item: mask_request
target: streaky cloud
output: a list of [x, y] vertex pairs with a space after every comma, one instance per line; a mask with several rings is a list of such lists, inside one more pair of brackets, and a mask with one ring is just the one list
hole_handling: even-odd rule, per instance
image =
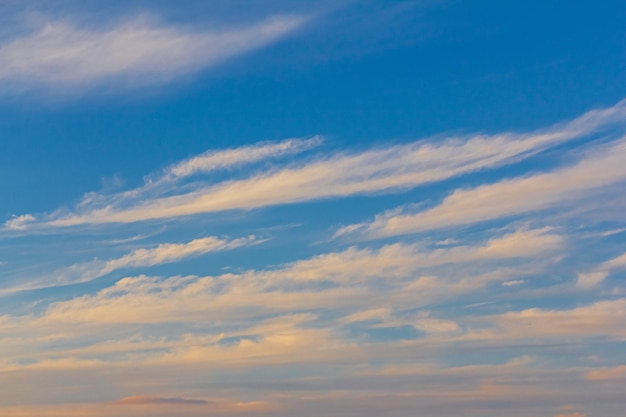
[[[30, 227], [61, 227], [85, 224], [128, 223], [154, 219], [164, 219], [236, 209], [243, 210], [323, 199], [341, 198], [353, 195], [366, 195], [384, 192], [402, 192], [420, 185], [444, 180], [464, 174], [514, 163], [557, 145], [614, 130], [616, 125], [621, 126], [626, 122], [626, 100], [610, 108], [591, 111], [572, 121], [530, 133], [505, 133], [491, 136], [477, 135], [464, 138], [450, 138], [439, 142], [421, 141], [352, 153], [340, 152], [324, 157], [318, 156], [310, 160], [284, 164], [254, 173], [247, 178], [225, 180], [215, 183], [200, 179], [186, 183], [184, 188], [176, 181], [153, 192], [145, 193], [145, 186], [119, 194], [105, 195], [89, 193], [80, 205], [69, 211], [57, 211], [46, 216], [38, 222], [31, 222]], [[162, 177], [164, 181], [225, 164], [222, 158], [229, 159], [228, 164], [234, 166], [256, 157], [267, 157], [271, 152], [246, 148], [229, 150], [219, 156], [201, 155], [174, 165]]]
[[626, 136], [589, 152], [576, 164], [545, 173], [502, 180], [498, 182], [469, 189], [460, 189], [456, 190], [435, 207], [415, 213], [404, 213], [400, 208], [379, 215], [369, 223], [348, 225], [337, 231], [336, 236], [353, 235], [368, 239], [402, 235], [477, 223], [541, 210], [583, 198], [591, 193], [626, 180]]
[[156, 180], [155, 183], [177, 181], [193, 175], [232, 168], [265, 160], [277, 158], [288, 155], [294, 155], [313, 148], [319, 145], [323, 139], [321, 136], [312, 136], [314, 137], [304, 139], [298, 138], [294, 138], [275, 143], [260, 143], [248, 146], [237, 148], [215, 151], [209, 151], [180, 162], [166, 169], [164, 175]]
[[127, 254], [115, 259], [105, 260], [95, 259], [89, 262], [76, 264], [67, 267], [50, 273], [45, 277], [38, 279], [32, 279], [28, 282], [22, 279], [18, 287], [2, 291], [0, 293], [6, 292], [11, 293], [17, 291], [47, 288], [88, 282], [107, 275], [115, 271], [120, 270], [155, 266], [175, 262], [209, 253], [235, 249], [240, 247], [258, 244], [265, 241], [252, 235], [247, 237], [232, 239], [223, 239], [212, 236], [196, 239], [183, 243], [162, 243], [152, 248], [144, 248], [136, 249]]
[[42, 87], [50, 91], [73, 89], [82, 89], [105, 83], [124, 88], [149, 84], [168, 82], [183, 75], [199, 71], [221, 63], [228, 59], [267, 45], [285, 36], [302, 25], [305, 17], [284, 15], [272, 18], [245, 26], [218, 28], [211, 30], [201, 30], [159, 23], [156, 19], [142, 16], [99, 28], [81, 27], [70, 21], [47, 21], [33, 32], [7, 39], [0, 44], [0, 89], [38, 89]]
[[[351, 247], [343, 251], [323, 254], [270, 269], [203, 277], [172, 277], [165, 279], [144, 276], [124, 278], [96, 294], [50, 305], [45, 319], [63, 322], [87, 321], [113, 323], [149, 323], [163, 321], [184, 321], [209, 314], [214, 318], [242, 317], [242, 310], [254, 316], [266, 312], [284, 311], [328, 307], [346, 309], [369, 304], [372, 299], [390, 296], [369, 286], [384, 278], [389, 292], [400, 291], [411, 295], [410, 304], [460, 293], [471, 292], [502, 278], [497, 272], [479, 279], [469, 276], [433, 277], [434, 270], [451, 265], [462, 265], [468, 272], [507, 261], [515, 263], [517, 258], [540, 260], [559, 253], [564, 245], [563, 238], [547, 229], [514, 230], [492, 237], [482, 244], [457, 246], [450, 248], [429, 249], [417, 244], [389, 244], [376, 249]], [[396, 302], [396, 307], [400, 307], [407, 300]]]
[[604, 262], [597, 267], [590, 271], [578, 274], [577, 286], [584, 289], [589, 289], [603, 282], [609, 275], [609, 274], [615, 270], [626, 269], [626, 253]]
[[28, 223], [34, 222], [37, 219], [33, 215], [29, 214], [23, 214], [25, 215], [14, 216], [8, 220], [4, 224], [4, 228], [8, 230], [23, 230], [27, 228]]

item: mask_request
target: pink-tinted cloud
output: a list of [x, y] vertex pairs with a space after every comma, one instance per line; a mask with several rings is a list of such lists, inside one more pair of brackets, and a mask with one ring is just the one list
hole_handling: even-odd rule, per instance
[[626, 365], [621, 365], [613, 367], [601, 368], [592, 370], [587, 373], [587, 379], [594, 381], [601, 381], [622, 380], [626, 380]]

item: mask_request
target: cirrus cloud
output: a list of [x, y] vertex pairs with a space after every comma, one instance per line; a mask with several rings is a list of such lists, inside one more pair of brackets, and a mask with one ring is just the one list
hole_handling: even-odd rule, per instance
[[0, 43], [0, 84], [3, 89], [12, 88], [30, 89], [43, 87], [50, 90], [73, 88], [83, 88], [104, 83], [126, 87], [172, 81], [177, 77], [217, 65], [231, 58], [272, 43], [294, 31], [304, 23], [305, 17], [285, 15], [275, 17], [245, 26], [198, 30], [184, 27], [164, 24], [143, 16], [100, 28], [82, 27], [70, 21], [47, 21], [33, 32], [6, 39]]

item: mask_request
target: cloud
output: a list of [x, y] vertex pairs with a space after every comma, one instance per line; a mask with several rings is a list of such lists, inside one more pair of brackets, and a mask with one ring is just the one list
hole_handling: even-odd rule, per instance
[[[435, 300], [473, 291], [501, 278], [498, 269], [491, 267], [506, 260], [515, 265], [515, 259], [535, 259], [537, 264], [543, 259], [559, 252], [563, 243], [562, 238], [545, 230], [523, 230], [491, 238], [484, 244], [431, 250], [417, 245], [392, 244], [375, 249], [360, 249], [353, 247], [340, 252], [333, 252], [298, 261], [272, 269], [203, 277], [174, 277], [163, 279], [142, 276], [125, 278], [95, 294], [52, 304], [46, 314], [46, 320], [65, 322], [122, 323], [155, 323], [160, 321], [179, 322], [208, 316], [225, 320], [231, 317], [241, 318], [270, 313], [320, 308], [348, 310], [379, 299], [388, 299], [393, 294], [402, 294], [395, 304], [397, 308]], [[447, 273], [436, 269], [456, 265], [463, 265], [464, 273], [459, 277], [454, 269], [447, 277]], [[485, 269], [489, 270], [489, 274], [481, 278], [472, 275]], [[386, 291], [381, 291], [378, 287], [381, 280], [386, 284]], [[523, 274], [525, 269], [520, 267], [514, 273]], [[439, 272], [441, 277], [433, 278]]]
[[33, 280], [29, 283], [21, 283], [18, 290], [41, 288], [87, 282], [109, 274], [118, 270], [132, 268], [149, 267], [178, 261], [187, 258], [202, 255], [207, 253], [233, 249], [263, 242], [254, 236], [234, 239], [222, 239], [212, 236], [193, 240], [185, 243], [162, 243], [153, 248], [143, 248], [137, 249], [119, 258], [104, 261], [97, 259], [87, 263], [75, 264], [63, 269], [52, 272], [44, 278], [37, 280]]
[[157, 247], [150, 249], [138, 249], [120, 258], [112, 260], [106, 261], [100, 273], [107, 274], [115, 270], [123, 268], [149, 266], [172, 262], [186, 257], [199, 255], [212, 252], [232, 249], [259, 242], [254, 235], [249, 237], [230, 240], [226, 240], [213, 237], [207, 237], [193, 240], [189, 242], [180, 244], [172, 243], [159, 244]]
[[487, 244], [478, 251], [479, 255], [486, 258], [494, 258], [519, 257], [527, 256], [553, 250], [561, 247], [563, 243], [563, 238], [559, 235], [552, 232], [551, 228], [544, 228], [540, 229], [523, 229], [495, 238], [490, 239]]
[[[245, 179], [232, 179], [214, 183], [203, 178], [187, 183], [182, 187], [178, 179], [222, 166], [236, 166], [249, 161], [285, 153], [280, 146], [263, 145], [230, 150], [223, 153], [207, 153], [171, 166], [160, 178], [169, 185], [146, 193], [146, 189], [150, 189], [150, 182], [137, 189], [113, 195], [89, 193], [80, 205], [72, 211], [59, 211], [44, 218], [38, 225], [52, 227], [105, 223], [127, 223], [153, 219], [161, 219], [236, 209], [249, 209], [329, 198], [338, 198], [358, 194], [370, 194], [384, 192], [400, 192], [424, 184], [443, 180], [463, 174], [514, 163], [555, 145], [601, 132], [614, 125], [626, 122], [626, 100], [611, 108], [592, 111], [572, 121], [539, 131], [522, 134], [507, 133], [493, 136], [477, 135], [466, 138], [453, 138], [436, 142], [422, 141], [353, 153], [337, 153], [323, 158], [319, 157], [304, 163], [286, 165], [255, 173]], [[310, 146], [313, 142], [296, 142], [295, 148]]]
[[581, 273], [578, 275], [577, 286], [586, 289], [591, 288], [603, 282], [613, 270], [623, 269], [626, 268], [626, 253], [622, 254], [622, 255], [607, 261], [598, 266], [595, 270], [588, 272]]
[[[231, 149], [206, 152], [175, 164], [167, 168], [162, 176], [155, 181], [156, 184], [163, 182], [173, 182], [201, 173], [205, 174], [213, 171], [233, 168], [261, 161], [299, 153], [318, 146], [322, 141], [322, 136], [316, 136], [306, 139], [294, 138], [275, 143], [263, 143]], [[152, 180], [149, 184], [153, 184]]]
[[618, 365], [620, 366], [600, 368], [591, 370], [587, 374], [587, 379], [594, 381], [603, 381], [622, 380], [626, 380], [626, 365]]
[[609, 270], [626, 268], [626, 253], [623, 254], [606, 262], [602, 264], [602, 267]]
[[15, 216], [8, 220], [4, 224], [4, 228], [8, 230], [21, 230], [26, 229], [28, 224], [33, 222], [36, 220], [35, 217], [29, 214], [23, 214], [25, 215]]
[[[320, 301], [328, 297], [324, 294], [309, 306], [297, 299], [296, 288], [291, 288], [282, 301], [272, 298], [271, 291], [278, 286], [278, 276], [272, 275], [258, 300], [268, 306], [280, 308], [291, 298], [296, 298], [279, 317], [269, 315], [267, 310], [259, 312], [247, 296], [245, 289], [264, 278], [259, 274], [239, 283], [236, 291], [227, 290], [229, 275], [212, 278], [217, 293], [229, 297], [231, 305], [238, 303], [239, 314], [213, 298], [193, 298], [202, 285], [195, 287], [192, 278], [173, 280], [161, 287], [152, 286], [148, 279], [136, 283], [134, 291], [153, 296], [162, 309], [153, 310], [161, 319], [156, 326], [141, 326], [143, 337], [134, 336], [134, 345], [121, 338], [127, 328], [137, 331], [137, 326], [102, 326], [93, 318], [107, 319], [109, 314], [125, 315], [124, 306], [134, 308], [147, 302], [148, 297], [135, 304], [128, 299], [92, 317], [83, 315], [81, 310], [73, 311], [77, 319], [84, 319], [84, 326], [78, 326], [52, 320], [19, 327], [19, 332], [40, 328], [51, 334], [65, 333], [65, 339], [39, 340], [19, 343], [21, 356], [10, 366], [0, 367], [11, 381], [31, 381], [31, 390], [49, 384], [47, 395], [58, 395], [63, 387], [77, 387], [77, 382], [96, 373], [105, 380], [99, 383], [130, 389], [177, 390], [189, 398], [200, 398], [208, 391], [218, 399], [218, 390], [231, 395], [233, 391], [253, 393], [256, 399], [268, 392], [280, 395], [267, 396], [280, 402], [302, 397], [305, 391], [323, 407], [335, 396], [345, 404], [354, 404], [340, 395], [347, 394], [369, 398], [374, 395], [394, 394], [407, 403], [404, 413], [400, 408], [397, 415], [402, 415], [427, 401], [441, 413], [441, 405], [453, 403], [484, 409], [487, 400], [526, 403], [548, 399], [553, 402], [569, 401], [576, 383], [576, 372], [558, 365], [544, 363], [545, 358], [520, 357], [493, 365], [495, 351], [483, 343], [467, 351], [454, 343], [465, 330], [454, 321], [421, 312], [410, 317], [395, 312], [383, 304], [395, 306], [394, 299], [385, 296], [385, 304], [366, 297], [348, 297], [357, 305], [348, 306], [345, 322], [406, 319], [428, 335], [414, 341], [368, 343], [362, 339], [347, 339], [335, 328], [339, 320], [325, 321], [324, 317], [330, 313]], [[178, 309], [198, 313], [195, 319], [188, 315], [184, 322], [168, 327], [163, 318], [170, 316], [171, 289], [190, 297], [177, 299]], [[170, 404], [174, 407], [185, 404], [160, 402], [160, 397], [126, 397], [124, 402], [110, 407], [126, 406], [130, 409]], [[524, 344], [531, 338], [554, 338], [548, 333], [522, 333], [502, 331], [505, 336], [523, 338], [524, 353], [531, 348]], [[445, 366], [434, 363], [451, 353], [466, 366]], [[379, 278], [370, 292], [384, 292], [389, 284]], [[418, 306], [418, 290], [407, 294], [411, 308]], [[199, 374], [204, 384], [192, 392], [182, 391], [186, 387], [195, 387]], [[292, 314], [298, 308], [315, 309], [316, 313]], [[244, 324], [242, 312], [253, 314], [254, 319]], [[35, 343], [43, 350], [36, 355], [28, 353]], [[172, 328], [192, 332], [179, 337]], [[271, 415], [293, 415], [292, 410], [277, 412]], [[388, 398], [386, 407], [396, 407], [397, 403]], [[310, 415], [319, 415], [320, 408], [312, 407]], [[2, 344], [3, 356], [10, 359], [10, 354]], [[594, 316], [590, 311], [581, 311], [576, 314]], [[284, 268], [286, 277], [295, 273]], [[215, 309], [198, 310], [201, 305]], [[21, 359], [37, 357], [37, 362]], [[13, 329], [3, 333], [15, 336]], [[599, 395], [587, 390], [584, 395]], [[561, 389], [551, 390], [557, 382]], [[220, 410], [219, 403], [210, 407]], [[189, 403], [190, 409], [201, 408]], [[357, 267], [355, 277], [361, 273]]]
[[[130, 201], [136, 201], [156, 199], [160, 196], [175, 194], [178, 187], [187, 187], [195, 185], [194, 180], [206, 181], [214, 171], [230, 170], [291, 155], [295, 155], [319, 146], [324, 141], [321, 136], [317, 135], [307, 138], [292, 138], [277, 142], [263, 142], [237, 148], [214, 150], [210, 150], [168, 166], [161, 171], [146, 177], [142, 186], [117, 194], [108, 196], [94, 192], [86, 193], [78, 205], [80, 210], [89, 210], [101, 205], [107, 205], [126, 204]], [[7, 223], [17, 220], [19, 216], [14, 216]], [[29, 221], [35, 221], [34, 217], [27, 215]]]
[[368, 238], [376, 238], [395, 236], [476, 223], [537, 211], [582, 198], [597, 190], [626, 180], [626, 138], [622, 138], [610, 144], [591, 151], [577, 164], [545, 173], [503, 180], [499, 182], [470, 189], [456, 190], [440, 204], [430, 209], [415, 213], [403, 213], [396, 210], [378, 215], [371, 223], [349, 225], [339, 230], [337, 236], [354, 234]]
[[99, 28], [80, 27], [70, 21], [49, 21], [33, 32], [4, 40], [0, 45], [0, 81], [4, 88], [12, 87], [31, 88], [42, 86], [52, 90], [71, 87], [85, 87], [106, 82], [127, 86], [166, 82], [183, 75], [216, 65], [230, 58], [267, 45], [285, 36], [302, 25], [305, 19], [297, 16], [278, 16], [249, 26], [223, 28], [211, 30], [200, 30], [162, 24], [152, 19], [142, 17]]
[[209, 405], [213, 403], [205, 400], [192, 399], [188, 399], [176, 397], [157, 397], [135, 396], [131, 396], [129, 397], [125, 397], [118, 400], [114, 401], [114, 404], [123, 405], [145, 405], [150, 404], [173, 405]]
[[[592, 112], [576, 120], [536, 132], [464, 136], [361, 149], [308, 151], [322, 143], [319, 137], [297, 138], [201, 153], [152, 173], [136, 188], [87, 194], [77, 206], [49, 214], [26, 214], [6, 220], [0, 247], [9, 264], [2, 268], [2, 285], [28, 284], [33, 272], [61, 263], [70, 267], [50, 271], [38, 284], [53, 286], [106, 278], [75, 287], [18, 294], [0, 303], [0, 416], [150, 417], [251, 415], [286, 416], [354, 415], [367, 416], [446, 415], [520, 417], [521, 412], [538, 416], [583, 417], [582, 407], [558, 408], [563, 404], [591, 404], [602, 415], [618, 415], [626, 371], [614, 354], [626, 338], [626, 300], [618, 279], [614, 291], [581, 291], [572, 286], [575, 271], [585, 271], [578, 284], [589, 289], [626, 264], [626, 255], [593, 246], [600, 233], [586, 218], [571, 227], [540, 212], [548, 208], [571, 208], [576, 201], [590, 202], [595, 187], [603, 198], [623, 181], [626, 141], [613, 128], [624, 122], [625, 104]], [[466, 227], [461, 232], [435, 233], [376, 242], [326, 242], [328, 246], [307, 245], [307, 232], [319, 235], [319, 220], [301, 212], [309, 226], [284, 232], [286, 240], [263, 250], [222, 259], [234, 264], [214, 274], [210, 260], [160, 268], [152, 267], [261, 242], [256, 236], [180, 238], [198, 222], [174, 222], [167, 227], [171, 242], [137, 246], [156, 227], [146, 224], [37, 232], [46, 227], [146, 220], [359, 195], [403, 192], [413, 187], [518, 162], [558, 145], [554, 152], [512, 167], [441, 184], [436, 193], [462, 183], [471, 185], [429, 205], [383, 215], [409, 220], [407, 230], [428, 230], [532, 213], [502, 228]], [[140, 26], [197, 35], [204, 33], [146, 21]], [[619, 232], [623, 220], [616, 209], [614, 222], [603, 222], [600, 228]], [[111, 28], [86, 30], [88, 39], [131, 24], [127, 22]], [[93, 85], [127, 75], [101, 75], [84, 82]], [[371, 223], [352, 225], [344, 231], [358, 237]], [[353, 223], [368, 207], [342, 213]], [[534, 172], [502, 181], [502, 172], [527, 172], [529, 167]], [[624, 236], [615, 234], [606, 240], [619, 249]], [[106, 252], [92, 260], [90, 242]], [[239, 227], [258, 229], [267, 225], [251, 225], [248, 218]], [[430, 187], [412, 194], [427, 198]], [[424, 216], [411, 226], [412, 216]]]
[[626, 336], [626, 299], [614, 299], [616, 300], [599, 301], [576, 308], [559, 310], [532, 308], [516, 312], [510, 312], [492, 318], [500, 330], [493, 332], [477, 332], [476, 337], [484, 335], [487, 339], [489, 334], [497, 338], [523, 339], [528, 338], [548, 338], [581, 337], [589, 338], [598, 337], [608, 337], [621, 339]]

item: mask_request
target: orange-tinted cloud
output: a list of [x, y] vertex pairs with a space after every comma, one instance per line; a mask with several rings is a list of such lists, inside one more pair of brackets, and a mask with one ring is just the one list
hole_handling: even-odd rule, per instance
[[607, 381], [610, 380], [617, 380], [626, 379], [626, 365], [619, 365], [621, 366], [602, 368], [592, 370], [587, 373], [587, 379], [594, 381], [603, 380]]

